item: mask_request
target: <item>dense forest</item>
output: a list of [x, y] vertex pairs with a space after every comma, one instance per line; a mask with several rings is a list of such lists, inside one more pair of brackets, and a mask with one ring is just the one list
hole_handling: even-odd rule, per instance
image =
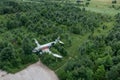
[[[78, 7], [77, 5], [69, 3], [63, 3], [65, 4], [54, 2], [56, 3], [45, 0], [47, 1], [43, 1], [34, 4], [33, 2], [11, 1], [1, 1], [0, 4], [0, 59], [0, 69], [4, 70], [8, 72], [14, 73], [39, 60], [39, 59], [46, 65], [52, 69], [57, 73], [60, 80], [120, 80], [120, 62], [119, 64], [120, 58], [120, 14], [115, 15], [114, 17], [101, 14], [87, 11], [84, 7]], [[40, 55], [38, 54], [40, 53], [32, 53], [32, 51], [36, 45], [35, 46], [34, 39], [35, 38], [42, 44], [55, 40], [58, 36], [60, 36], [62, 41], [66, 44], [62, 45], [58, 44], [52, 47], [51, 49], [52, 51], [59, 54], [63, 56], [63, 59], [58, 59], [48, 54]]]

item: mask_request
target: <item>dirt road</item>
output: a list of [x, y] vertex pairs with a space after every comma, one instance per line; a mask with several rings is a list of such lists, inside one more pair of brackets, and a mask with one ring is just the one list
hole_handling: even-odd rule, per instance
[[40, 62], [38, 62], [34, 64], [19, 72], [15, 74], [7, 74], [6, 72], [2, 71], [0, 71], [0, 80], [59, 80], [53, 71], [49, 69], [39, 61]]

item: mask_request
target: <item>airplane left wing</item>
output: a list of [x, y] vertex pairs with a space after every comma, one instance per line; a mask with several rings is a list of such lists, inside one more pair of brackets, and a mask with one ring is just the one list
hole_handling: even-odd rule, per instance
[[36, 39], [34, 39], [34, 40], [37, 45], [37, 47], [40, 46], [40, 45]]

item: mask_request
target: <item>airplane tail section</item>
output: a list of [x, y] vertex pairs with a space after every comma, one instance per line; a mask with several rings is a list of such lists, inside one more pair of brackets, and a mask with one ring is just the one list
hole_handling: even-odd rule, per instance
[[64, 44], [61, 40], [60, 42], [60, 37], [59, 37], [55, 40], [56, 44], [58, 41], [60, 44]]

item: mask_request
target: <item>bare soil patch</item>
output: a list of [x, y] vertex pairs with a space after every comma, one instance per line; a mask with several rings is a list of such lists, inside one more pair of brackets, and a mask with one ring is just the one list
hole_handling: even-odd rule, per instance
[[15, 74], [9, 74], [3, 71], [0, 71], [0, 80], [59, 80], [55, 73], [44, 65], [43, 65], [40, 61], [36, 63], [32, 65], [31, 65], [25, 69]]

